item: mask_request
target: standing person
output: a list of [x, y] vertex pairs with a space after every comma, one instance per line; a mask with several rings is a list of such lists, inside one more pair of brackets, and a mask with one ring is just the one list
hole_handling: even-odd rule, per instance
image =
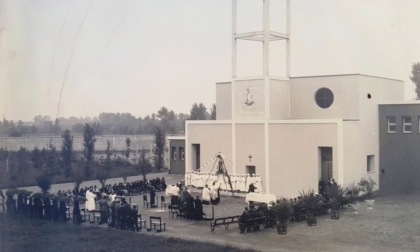
[[103, 198], [98, 201], [100, 213], [100, 220], [99, 224], [107, 223], [108, 222], [109, 208], [107, 196], [104, 196]]
[[155, 190], [153, 186], [151, 186], [150, 189], [150, 198], [151, 208], [154, 208], [158, 206], [156, 204], [155, 206], [155, 201], [156, 195]]
[[210, 191], [207, 184], [206, 184], [204, 188], [203, 187], [202, 198], [202, 203], [206, 205], [209, 205], [210, 203], [211, 198], [210, 197]]
[[[53, 200], [52, 209], [52, 217], [53, 221], [59, 221], [59, 210], [57, 197], [56, 196]], [[34, 208], [35, 209], [35, 206], [34, 204]], [[34, 210], [34, 212], [36, 211]]]
[[52, 219], [52, 208], [50, 198], [46, 196], [44, 196], [43, 201], [44, 201], [44, 205], [45, 219], [49, 221], [53, 220]]
[[86, 205], [86, 210], [89, 211], [95, 210], [96, 206], [95, 208], [95, 194], [93, 193], [89, 190], [87, 190], [86, 193], [86, 200], [87, 198]]
[[194, 203], [195, 206], [194, 211], [195, 219], [198, 220], [202, 220], [203, 214], [203, 207], [202, 202], [199, 197], [200, 196], [196, 196], [196, 200], [195, 198]]
[[5, 194], [4, 196], [3, 191], [0, 190], [0, 212], [5, 212]]

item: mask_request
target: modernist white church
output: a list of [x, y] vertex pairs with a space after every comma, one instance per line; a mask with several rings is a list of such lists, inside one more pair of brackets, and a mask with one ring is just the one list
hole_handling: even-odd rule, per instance
[[[214, 160], [214, 156], [219, 152], [223, 153], [228, 174], [242, 174], [257, 173], [261, 178], [263, 192], [286, 197], [295, 197], [303, 190], [313, 189], [317, 190], [319, 181], [332, 178], [340, 184], [345, 185], [356, 183], [363, 177], [372, 177], [379, 185], [379, 147], [378, 104], [404, 100], [404, 83], [398, 80], [358, 74], [319, 76], [290, 77], [290, 0], [287, 2], [286, 33], [281, 33], [270, 30], [269, 17], [269, 0], [263, 0], [263, 30], [255, 32], [237, 33], [236, 22], [236, 0], [233, 0], [233, 12], [232, 29], [233, 33], [232, 78], [230, 82], [216, 83], [216, 92], [217, 120], [209, 121], [186, 121], [185, 164], [187, 173], [192, 171], [211, 172], [212, 165], [204, 166], [207, 160]], [[237, 41], [243, 39], [262, 43], [263, 57], [263, 72], [261, 76], [253, 77], [238, 77], [236, 73]], [[286, 76], [280, 77], [271, 76], [269, 66], [270, 44], [279, 41], [286, 42]]]

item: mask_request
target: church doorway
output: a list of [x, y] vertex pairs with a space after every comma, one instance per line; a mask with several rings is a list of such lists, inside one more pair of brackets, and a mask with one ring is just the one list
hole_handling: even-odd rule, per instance
[[200, 167], [200, 144], [192, 144], [191, 157], [191, 170], [194, 171], [198, 170]]
[[256, 167], [254, 166], [246, 166], [246, 173], [250, 175], [255, 175], [256, 173]]
[[320, 177], [320, 181], [327, 182], [328, 182], [329, 179], [333, 178], [333, 158], [332, 160], [333, 154], [332, 147], [319, 147], [319, 163]]

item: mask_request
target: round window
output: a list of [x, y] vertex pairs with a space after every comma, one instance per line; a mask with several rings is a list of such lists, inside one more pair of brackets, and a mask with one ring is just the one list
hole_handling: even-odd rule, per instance
[[326, 88], [321, 88], [316, 92], [315, 97], [315, 99], [318, 106], [325, 109], [331, 106], [334, 100], [334, 95], [332, 91], [330, 89]]

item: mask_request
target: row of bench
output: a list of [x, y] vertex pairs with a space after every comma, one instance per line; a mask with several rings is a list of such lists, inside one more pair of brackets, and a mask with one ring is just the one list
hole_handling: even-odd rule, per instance
[[260, 230], [261, 225], [262, 226], [264, 230], [265, 229], [276, 226], [275, 225], [275, 220], [273, 219], [268, 219], [265, 217], [260, 217], [250, 218], [245, 220], [241, 220], [241, 215], [236, 215], [238, 216], [233, 216], [217, 218], [212, 221], [210, 221], [210, 224], [211, 232], [215, 233], [214, 232], [216, 226], [224, 226], [227, 230], [231, 224], [239, 224], [240, 232], [242, 233], [251, 231], [255, 231]]

